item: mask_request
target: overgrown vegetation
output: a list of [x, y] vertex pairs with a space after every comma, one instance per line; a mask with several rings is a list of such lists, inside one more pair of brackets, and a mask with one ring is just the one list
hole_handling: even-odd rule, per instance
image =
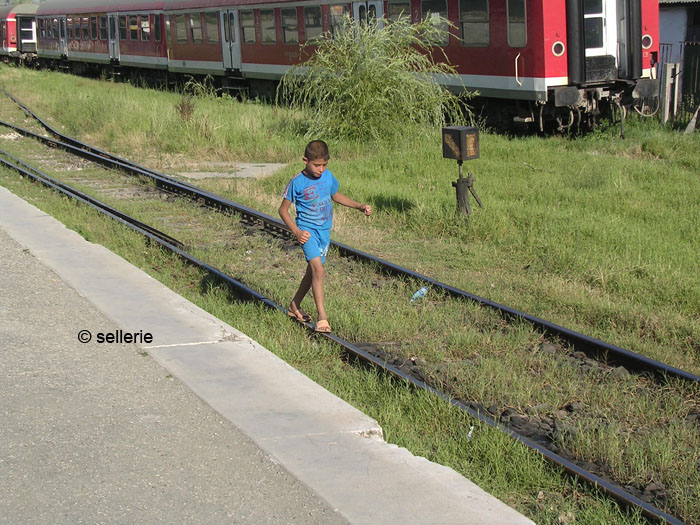
[[374, 19], [358, 26], [347, 14], [343, 19], [342, 28], [329, 38], [310, 41], [301, 50], [302, 56], [310, 57], [300, 65], [293, 67], [285, 74], [278, 90], [278, 102], [300, 110], [304, 113], [307, 125], [306, 136], [356, 140], [393, 140], [408, 132], [417, 125], [430, 127], [465, 123], [468, 115], [464, 105], [467, 95], [458, 96], [438, 85], [436, 78], [441, 77], [459, 85], [459, 77], [439, 47], [430, 44], [442, 40], [446, 20], [437, 23], [431, 19], [412, 25], [410, 18], [402, 16], [387, 25]]

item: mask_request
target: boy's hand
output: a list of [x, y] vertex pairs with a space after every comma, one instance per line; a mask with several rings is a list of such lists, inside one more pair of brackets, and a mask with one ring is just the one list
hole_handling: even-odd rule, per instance
[[310, 236], [310, 232], [305, 230], [297, 230], [297, 232], [295, 232], [295, 235], [300, 244], [304, 244], [309, 240]]
[[362, 204], [358, 209], [364, 213], [366, 217], [367, 216], [370, 216], [372, 212], [371, 206], [366, 204]]

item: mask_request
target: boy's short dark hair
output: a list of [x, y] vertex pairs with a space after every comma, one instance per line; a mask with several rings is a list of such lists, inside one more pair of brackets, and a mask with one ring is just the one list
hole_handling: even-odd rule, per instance
[[321, 159], [328, 160], [330, 156], [329, 151], [328, 145], [324, 141], [320, 140], [313, 140], [307, 144], [304, 154], [305, 158], [310, 161], [317, 160]]

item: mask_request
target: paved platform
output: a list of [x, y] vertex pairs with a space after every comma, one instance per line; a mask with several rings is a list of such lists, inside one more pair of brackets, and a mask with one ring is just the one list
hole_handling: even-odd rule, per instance
[[[379, 424], [316, 384], [240, 332], [198, 308], [100, 245], [92, 244], [0, 186], [0, 507], [0, 522], [66, 523], [89, 522], [300, 523], [458, 523], [518, 524], [531, 522], [451, 469], [430, 462], [382, 440]], [[122, 333], [152, 334], [150, 341], [99, 343], [100, 335], [120, 339]]]

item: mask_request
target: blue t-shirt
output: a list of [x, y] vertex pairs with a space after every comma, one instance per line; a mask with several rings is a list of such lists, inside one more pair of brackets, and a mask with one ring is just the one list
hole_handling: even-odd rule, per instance
[[283, 193], [283, 197], [295, 205], [297, 214], [296, 223], [299, 228], [326, 229], [331, 230], [333, 217], [332, 196], [338, 191], [339, 183], [332, 173], [327, 168], [318, 179], [306, 174], [302, 171], [291, 180]]

